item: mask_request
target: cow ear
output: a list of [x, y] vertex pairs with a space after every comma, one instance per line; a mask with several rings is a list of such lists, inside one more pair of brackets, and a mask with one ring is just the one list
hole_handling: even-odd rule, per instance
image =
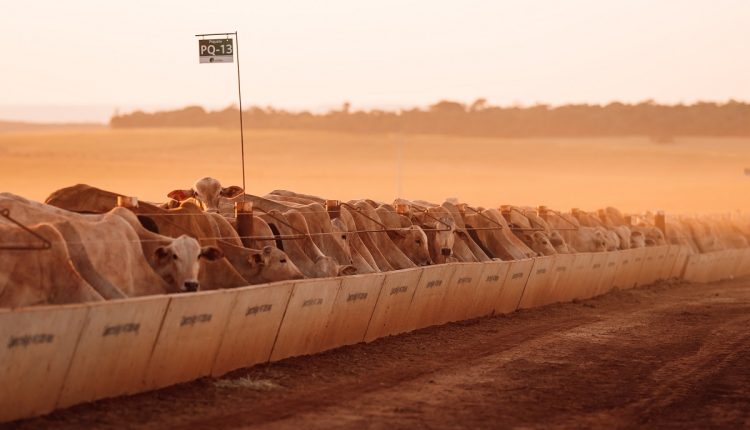
[[229, 187], [225, 187], [221, 189], [220, 194], [222, 197], [231, 198], [237, 197], [243, 194], [244, 190], [241, 187], [237, 186], [231, 186]]
[[190, 189], [188, 190], [174, 190], [166, 196], [170, 198], [179, 201], [183, 201], [187, 199], [195, 196], [195, 194], [194, 190]]
[[405, 238], [410, 231], [410, 229], [403, 228], [400, 228], [391, 230], [393, 232], [397, 235], [402, 238]]
[[158, 247], [154, 252], [155, 257], [156, 256], [158, 260], [162, 260], [168, 257], [171, 253], [171, 252], [167, 247], [161, 246], [162, 247]]
[[223, 257], [224, 253], [219, 248], [212, 246], [205, 246], [201, 248], [201, 252], [199, 256], [200, 257], [210, 261], [214, 261]]

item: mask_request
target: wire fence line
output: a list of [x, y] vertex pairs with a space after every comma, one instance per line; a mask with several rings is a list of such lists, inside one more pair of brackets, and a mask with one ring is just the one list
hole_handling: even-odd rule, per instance
[[[294, 240], [302, 240], [314, 237], [371, 233], [406, 232], [412, 231], [411, 227], [356, 230], [350, 231], [310, 232], [288, 235], [282, 234], [270, 236], [264, 235], [244, 235], [220, 236], [198, 236], [192, 231], [183, 226], [169, 222], [187, 235], [202, 241], [212, 241], [243, 240], [243, 239], [259, 241]], [[49, 249], [51, 246], [48, 240], [30, 229], [25, 225], [12, 218], [9, 210], [3, 209], [0, 213], [16, 227], [45, 242], [44, 246], [36, 248], [32, 245], [12, 243], [0, 243], [0, 250], [20, 250], [15, 248], [32, 249]], [[93, 242], [106, 243], [161, 243], [168, 239], [149, 239], [145, 238], [136, 240], [112, 240], [100, 239], [88, 241], [64, 241], [70, 244], [84, 244]], [[504, 230], [503, 226], [498, 227], [472, 228], [467, 226], [467, 230], [485, 231]], [[440, 232], [453, 231], [449, 228], [420, 228], [426, 232]], [[182, 215], [203, 215], [210, 216], [209, 214], [178, 214]], [[227, 243], [235, 247], [235, 243]], [[159, 216], [166, 214], [153, 214]]]

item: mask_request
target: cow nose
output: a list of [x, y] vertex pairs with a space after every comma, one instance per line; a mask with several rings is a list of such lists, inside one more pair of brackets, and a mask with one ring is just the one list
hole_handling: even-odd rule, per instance
[[185, 291], [190, 292], [194, 292], [198, 291], [199, 287], [199, 282], [194, 282], [188, 281], [184, 283], [184, 287]]
[[448, 248], [442, 248], [441, 250], [441, 254], [444, 256], [451, 256], [452, 252], [452, 249]]

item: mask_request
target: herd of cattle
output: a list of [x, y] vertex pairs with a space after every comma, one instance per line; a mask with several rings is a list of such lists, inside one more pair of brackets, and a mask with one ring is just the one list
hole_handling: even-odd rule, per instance
[[[214, 178], [202, 178], [190, 189], [172, 191], [166, 204], [140, 203], [125, 206], [121, 195], [81, 184], [53, 192], [43, 205], [6, 192], [0, 196], [0, 308], [95, 301], [146, 295], [227, 288], [285, 280], [381, 272], [442, 263], [521, 259], [561, 253], [601, 252], [668, 244], [686, 245], [696, 253], [749, 247], [750, 223], [720, 218], [689, 217], [660, 219], [657, 213], [628, 218], [612, 207], [592, 213], [576, 210], [564, 214], [545, 208], [503, 206], [499, 209], [477, 208], [451, 200], [440, 205], [421, 201], [396, 200], [392, 205], [369, 200], [342, 202], [285, 191], [274, 191], [262, 197], [245, 194], [240, 187], [224, 187]], [[241, 224], [235, 214], [236, 201], [253, 210]]]

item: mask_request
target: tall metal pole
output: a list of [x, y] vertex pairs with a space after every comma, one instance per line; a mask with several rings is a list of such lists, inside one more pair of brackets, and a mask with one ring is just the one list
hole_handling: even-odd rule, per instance
[[240, 66], [238, 32], [236, 31], [234, 32], [235, 36], [236, 48], [235, 50], [237, 59], [237, 73], [238, 85], [239, 107], [240, 126], [241, 140], [241, 155], [242, 173], [242, 177], [243, 191], [247, 192], [246, 191], [245, 165], [244, 138], [243, 115], [242, 105], [241, 88]]
[[404, 139], [403, 132], [400, 132], [398, 136], [397, 147], [397, 198], [400, 199], [402, 198], [402, 183], [403, 155], [403, 151]]

